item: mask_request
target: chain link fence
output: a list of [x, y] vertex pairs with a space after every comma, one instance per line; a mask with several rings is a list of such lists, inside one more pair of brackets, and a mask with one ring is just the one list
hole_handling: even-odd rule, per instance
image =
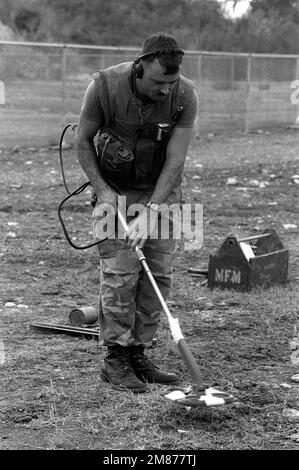
[[[48, 145], [57, 145], [60, 133], [65, 123], [77, 120], [85, 90], [91, 79], [93, 73], [98, 70], [117, 63], [134, 60], [138, 55], [138, 49], [128, 48], [65, 45], [55, 44], [7, 42], [3, 41], [0, 46], [0, 147]], [[299, 57], [289, 56], [254, 54], [214, 53], [195, 51], [185, 51], [182, 74], [194, 81], [200, 97], [200, 107], [196, 125], [196, 136], [208, 133], [240, 130], [246, 132], [252, 130], [291, 125], [295, 124], [299, 111], [298, 106], [291, 103], [291, 83], [299, 77]]]

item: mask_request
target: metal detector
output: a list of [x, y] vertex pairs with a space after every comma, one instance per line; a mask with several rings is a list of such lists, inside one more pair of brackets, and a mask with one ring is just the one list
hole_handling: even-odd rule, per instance
[[[178, 318], [174, 318], [171, 313], [147, 264], [145, 256], [140, 248], [136, 245], [135, 250], [136, 254], [155, 291], [163, 309], [166, 314], [173, 339], [178, 349], [193, 380], [193, 385], [186, 388], [177, 388], [169, 389], [161, 394], [165, 397], [173, 402], [186, 407], [209, 407], [223, 405], [237, 401], [234, 397], [228, 393], [217, 390], [211, 387], [207, 387], [204, 383], [197, 363], [185, 340], [180, 327]], [[118, 217], [123, 228], [127, 233], [128, 226], [122, 213], [118, 210]]]

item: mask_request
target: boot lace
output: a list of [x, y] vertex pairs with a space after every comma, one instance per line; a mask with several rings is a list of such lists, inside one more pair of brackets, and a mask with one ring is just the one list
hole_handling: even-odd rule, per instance
[[118, 354], [118, 358], [117, 356], [118, 361], [123, 368], [123, 369], [128, 371], [132, 369], [129, 360], [129, 356], [127, 352], [128, 351], [120, 351]]

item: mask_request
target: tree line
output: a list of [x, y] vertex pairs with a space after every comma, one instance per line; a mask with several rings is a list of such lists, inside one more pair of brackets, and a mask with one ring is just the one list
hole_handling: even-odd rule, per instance
[[175, 35], [185, 49], [236, 52], [256, 52], [290, 54], [299, 54], [299, 1], [287, 0], [251, 0], [250, 7], [243, 17], [234, 19], [225, 15], [221, 3], [215, 0], [46, 0], [0, 0], [0, 20], [12, 29], [16, 38], [29, 41], [58, 42], [84, 44], [140, 47], [145, 37], [155, 32], [162, 31]]

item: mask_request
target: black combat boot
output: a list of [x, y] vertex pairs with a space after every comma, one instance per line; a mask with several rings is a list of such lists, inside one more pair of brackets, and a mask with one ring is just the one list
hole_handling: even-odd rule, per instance
[[129, 357], [129, 348], [116, 345], [108, 348], [108, 353], [101, 365], [101, 377], [103, 381], [108, 382], [115, 388], [121, 390], [129, 390], [138, 393], [145, 392], [147, 386], [137, 378], [130, 364]]
[[137, 346], [132, 346], [129, 348], [130, 352], [130, 364], [136, 375], [141, 381], [150, 383], [154, 383], [171, 384], [176, 383], [179, 379], [176, 374], [161, 370], [152, 363], [144, 354], [144, 346], [139, 345]]

